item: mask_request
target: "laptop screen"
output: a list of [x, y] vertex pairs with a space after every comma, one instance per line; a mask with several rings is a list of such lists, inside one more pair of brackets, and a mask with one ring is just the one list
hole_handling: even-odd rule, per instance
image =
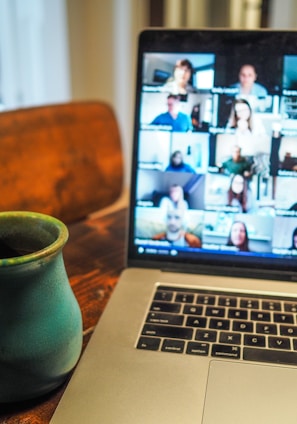
[[132, 176], [129, 259], [160, 266], [197, 269], [205, 264], [214, 273], [217, 266], [237, 269], [292, 272], [296, 270], [297, 248], [297, 33], [277, 31], [187, 30], [146, 30], [140, 36], [139, 45], [133, 164]]

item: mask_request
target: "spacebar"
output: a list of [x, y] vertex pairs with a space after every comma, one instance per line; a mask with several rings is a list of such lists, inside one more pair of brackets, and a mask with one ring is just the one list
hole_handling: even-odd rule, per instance
[[244, 360], [264, 362], [284, 364], [297, 365], [297, 352], [286, 351], [274, 350], [267, 350], [256, 348], [243, 348], [243, 358]]

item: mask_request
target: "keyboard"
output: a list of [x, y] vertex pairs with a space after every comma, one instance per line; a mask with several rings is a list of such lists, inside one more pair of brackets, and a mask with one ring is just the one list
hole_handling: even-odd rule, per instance
[[297, 365], [297, 299], [278, 296], [271, 297], [212, 291], [196, 289], [188, 289], [164, 286], [159, 286], [156, 290], [136, 345], [137, 349], [220, 358], [284, 364]]

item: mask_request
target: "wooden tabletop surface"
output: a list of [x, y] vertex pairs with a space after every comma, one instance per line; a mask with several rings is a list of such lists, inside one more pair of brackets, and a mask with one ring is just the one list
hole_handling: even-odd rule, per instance
[[[68, 226], [69, 232], [69, 240], [63, 251], [65, 264], [71, 285], [81, 308], [84, 328], [83, 350], [87, 344], [94, 330], [96, 324], [117, 282], [120, 272], [124, 269], [125, 259], [125, 244], [127, 213], [126, 208], [101, 216], [95, 216]], [[63, 386], [44, 397], [20, 404], [0, 404], [0, 424], [44, 424], [49, 422], [67, 385], [66, 381]]]

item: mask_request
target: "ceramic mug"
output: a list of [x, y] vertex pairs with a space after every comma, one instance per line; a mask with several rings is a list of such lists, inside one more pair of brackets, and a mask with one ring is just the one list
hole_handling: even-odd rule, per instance
[[53, 217], [33, 212], [13, 211], [0, 213], [0, 402], [13, 402], [26, 400], [43, 395], [62, 384], [79, 359], [82, 346], [82, 320], [79, 306], [70, 286], [63, 260], [62, 250], [68, 239], [68, 230], [64, 223]]

